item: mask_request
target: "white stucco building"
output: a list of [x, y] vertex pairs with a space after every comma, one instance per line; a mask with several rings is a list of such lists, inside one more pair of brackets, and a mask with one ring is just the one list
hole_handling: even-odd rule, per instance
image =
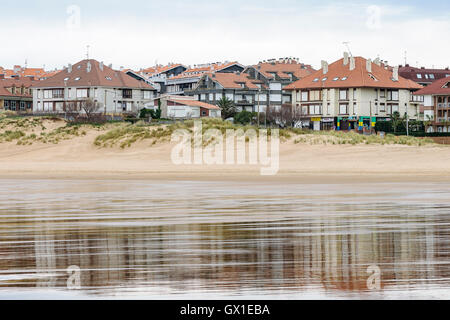
[[79, 107], [82, 101], [87, 99], [91, 99], [99, 104], [102, 113], [111, 114], [117, 114], [129, 112], [136, 112], [145, 107], [153, 105], [153, 100], [156, 95], [156, 90], [149, 84], [135, 79], [122, 72], [114, 70], [100, 62], [91, 59], [81, 61], [74, 65], [69, 65], [66, 69], [47, 79], [36, 83], [32, 86], [33, 94], [33, 113], [64, 113], [69, 103], [74, 104]]

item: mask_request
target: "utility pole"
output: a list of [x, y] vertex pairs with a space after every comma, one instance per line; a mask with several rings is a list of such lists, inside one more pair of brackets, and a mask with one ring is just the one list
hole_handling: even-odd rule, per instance
[[261, 88], [259, 88], [258, 93], [258, 129], [260, 126], [260, 100]]
[[406, 111], [406, 124], [407, 136], [409, 136], [409, 122], [408, 111]]

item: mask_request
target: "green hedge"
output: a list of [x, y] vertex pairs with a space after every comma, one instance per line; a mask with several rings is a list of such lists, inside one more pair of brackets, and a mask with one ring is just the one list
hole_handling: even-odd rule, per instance
[[[409, 132], [409, 135], [415, 137], [450, 137], [450, 132], [444, 132], [440, 133], [438, 132], [432, 133], [428, 133], [421, 131], [423, 132]], [[407, 134], [407, 132], [406, 131], [402, 132], [391, 133], [389, 134], [393, 134], [397, 136], [406, 136]]]
[[[406, 134], [406, 122], [404, 121], [398, 123], [397, 126], [396, 130], [394, 130], [394, 126], [392, 121], [377, 121], [375, 126], [375, 130], [378, 132], [383, 131], [381, 132], [391, 133], [397, 135], [401, 135]], [[413, 120], [409, 122], [409, 131], [412, 135], [413, 132], [418, 134], [425, 133], [425, 126], [423, 121], [415, 121]]]

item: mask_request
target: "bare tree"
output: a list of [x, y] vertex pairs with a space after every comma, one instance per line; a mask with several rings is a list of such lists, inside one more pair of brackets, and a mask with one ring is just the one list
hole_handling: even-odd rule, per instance
[[100, 109], [100, 105], [99, 103], [94, 101], [91, 99], [81, 100], [81, 110], [84, 111], [85, 114], [87, 119], [90, 120], [97, 114], [99, 114]]

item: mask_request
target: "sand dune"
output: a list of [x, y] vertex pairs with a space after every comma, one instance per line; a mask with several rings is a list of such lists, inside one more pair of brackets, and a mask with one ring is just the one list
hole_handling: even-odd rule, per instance
[[390, 180], [413, 181], [425, 179], [449, 181], [450, 175], [450, 147], [436, 145], [419, 147], [396, 145], [312, 145], [287, 142], [280, 145], [280, 170], [276, 176], [260, 177], [260, 166], [242, 165], [229, 166], [207, 165], [174, 165], [171, 160], [171, 151], [174, 146], [169, 143], [160, 143], [153, 145], [148, 141], [137, 143], [130, 148], [122, 149], [118, 147], [110, 148], [97, 148], [93, 142], [99, 131], [91, 130], [84, 136], [54, 144], [36, 143], [30, 146], [20, 146], [13, 142], [0, 144], [0, 177], [5, 178], [30, 177], [51, 178], [85, 178], [182, 179], [269, 180], [280, 179], [285, 181], [340, 182]]

